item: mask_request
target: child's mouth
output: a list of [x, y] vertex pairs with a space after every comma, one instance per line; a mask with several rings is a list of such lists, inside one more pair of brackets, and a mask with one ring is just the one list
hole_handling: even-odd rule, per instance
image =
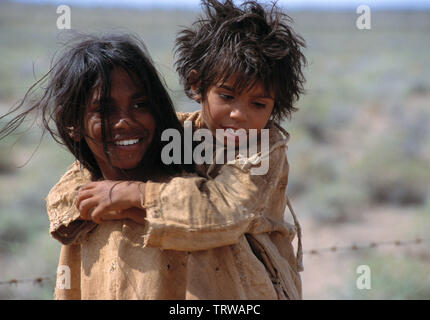
[[[218, 138], [217, 136], [217, 140], [221, 138], [222, 143], [226, 143], [230, 145], [238, 145], [245, 142], [247, 138], [248, 133], [246, 129], [241, 128], [223, 127], [222, 126], [223, 131], [222, 135]], [[225, 137], [226, 141], [223, 141]]]
[[150, 135], [148, 131], [146, 130], [145, 130], [141, 132], [136, 134], [136, 133], [133, 134], [131, 133], [127, 135], [125, 134], [117, 134], [111, 143], [110, 143], [112, 147], [121, 148], [132, 149], [133, 147], [137, 148], [143, 143], [148, 140], [148, 139]]
[[245, 129], [238, 129], [236, 130], [232, 128], [226, 128], [225, 130], [226, 134], [230, 136], [239, 137], [247, 134]]
[[246, 137], [247, 135], [247, 133], [245, 129], [242, 129], [224, 128], [224, 135], [227, 139], [229, 141], [237, 143], [240, 139], [242, 137]]
[[144, 137], [140, 137], [136, 138], [131, 138], [118, 140], [114, 141], [110, 144], [111, 148], [115, 148], [113, 150], [121, 151], [133, 152], [137, 151], [145, 144], [146, 138]]
[[134, 139], [122, 140], [116, 141], [115, 140], [114, 145], [119, 146], [131, 146], [136, 144], [143, 140], [141, 139], [143, 138], [138, 138]]

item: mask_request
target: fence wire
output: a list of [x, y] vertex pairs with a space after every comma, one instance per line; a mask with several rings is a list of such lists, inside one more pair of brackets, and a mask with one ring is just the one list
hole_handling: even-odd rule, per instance
[[51, 280], [55, 281], [56, 277], [54, 276], [48, 276], [46, 277], [40, 277], [28, 279], [12, 279], [4, 281], [0, 281], [0, 285], [15, 285], [27, 283], [31, 283], [34, 285], [43, 285], [43, 283], [49, 281], [47, 280]]
[[[430, 242], [430, 238], [422, 238], [418, 237], [418, 238], [410, 240], [399, 240], [389, 241], [369, 242], [365, 244], [357, 245], [359, 244], [354, 244], [347, 246], [335, 246], [305, 250], [304, 249], [303, 254], [312, 255], [324, 254], [329, 252], [334, 253], [339, 252], [343, 252], [373, 249], [381, 247], [390, 246], [401, 247], [415, 245], [419, 245], [425, 242]], [[41, 286], [44, 283], [48, 281], [55, 281], [57, 276], [47, 276], [45, 277], [41, 277], [22, 279], [12, 279], [8, 280], [0, 281], [0, 285], [16, 285], [28, 283]]]
[[418, 238], [411, 240], [396, 240], [392, 241], [370, 242], [365, 244], [357, 245], [359, 244], [354, 244], [347, 246], [335, 246], [306, 250], [303, 251], [304, 254], [308, 254], [315, 255], [322, 253], [329, 252], [354, 251], [367, 249], [371, 249], [386, 246], [394, 246], [398, 247], [405, 246], [416, 245], [420, 244], [424, 242], [430, 242], [430, 238]]

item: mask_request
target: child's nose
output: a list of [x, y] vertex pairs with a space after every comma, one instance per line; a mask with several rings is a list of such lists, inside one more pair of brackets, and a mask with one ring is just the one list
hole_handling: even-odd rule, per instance
[[130, 126], [130, 120], [126, 118], [122, 117], [115, 121], [114, 125], [114, 129], [120, 129], [129, 128]]
[[230, 114], [230, 118], [235, 120], [237, 122], [246, 122], [247, 116], [246, 110], [246, 106], [244, 104], [238, 103], [232, 107]]

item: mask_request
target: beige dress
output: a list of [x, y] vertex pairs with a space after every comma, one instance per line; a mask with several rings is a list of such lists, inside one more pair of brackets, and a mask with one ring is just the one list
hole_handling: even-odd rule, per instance
[[[145, 189], [146, 224], [140, 225], [130, 220], [106, 221], [99, 225], [86, 221], [79, 220], [79, 213], [75, 206], [78, 187], [90, 181], [90, 174], [75, 163], [52, 189], [46, 199], [51, 235], [63, 244], [60, 255], [59, 266], [67, 266], [71, 270], [70, 288], [56, 287], [55, 299], [301, 299], [301, 281], [299, 272], [302, 271], [300, 228], [286, 195], [289, 168], [286, 156], [286, 145], [289, 135], [283, 136], [279, 128], [271, 123], [270, 131], [269, 171], [264, 175], [250, 175], [250, 168], [260, 165], [255, 162], [232, 161], [223, 165], [197, 165], [198, 175], [187, 174], [172, 178], [168, 183], [148, 182]], [[194, 129], [204, 127], [200, 112], [177, 114], [181, 121], [192, 120]], [[284, 222], [284, 211], [288, 205], [296, 225]], [[299, 236], [297, 256], [294, 252], [292, 242], [297, 232]]]

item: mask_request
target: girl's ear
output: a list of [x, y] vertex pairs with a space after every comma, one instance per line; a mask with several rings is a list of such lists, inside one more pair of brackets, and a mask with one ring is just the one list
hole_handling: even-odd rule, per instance
[[67, 127], [68, 134], [70, 137], [72, 139], [77, 142], [79, 142], [82, 138], [82, 134], [81, 136], [80, 130], [76, 129], [72, 126], [71, 127]]
[[191, 83], [191, 88], [193, 96], [192, 97], [196, 102], [201, 103], [202, 97], [201, 98], [200, 86], [201, 82], [197, 80], [198, 73], [197, 70], [194, 69], [190, 71], [189, 78], [189, 83]]

